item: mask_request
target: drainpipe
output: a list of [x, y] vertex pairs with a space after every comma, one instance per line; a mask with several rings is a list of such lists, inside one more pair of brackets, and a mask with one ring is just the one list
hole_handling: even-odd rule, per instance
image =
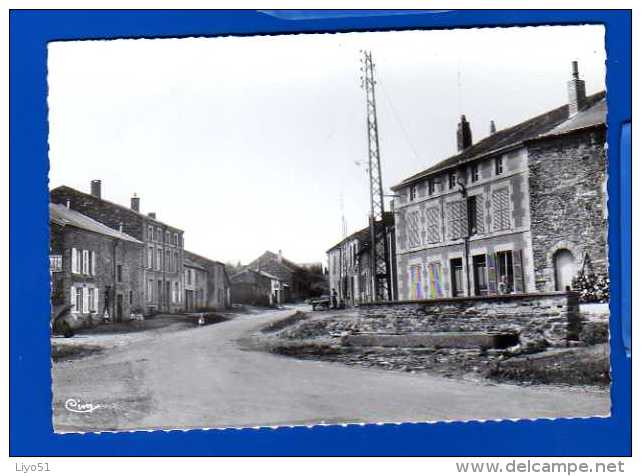
[[116, 307], [117, 285], [117, 248], [119, 243], [119, 239], [117, 238], [113, 240], [112, 254], [113, 266], [113, 270], [112, 290], [110, 298], [111, 307], [111, 311], [110, 316], [112, 325], [116, 322]]
[[[469, 251], [470, 225], [468, 222], [466, 232], [464, 239], [465, 266], [467, 298], [471, 296], [470, 287], [470, 280], [469, 257]], [[457, 184], [460, 188], [460, 192], [464, 200], [468, 199], [467, 198], [467, 191], [465, 183], [460, 176], [457, 179]], [[466, 223], [467, 221], [467, 217], [469, 217], [469, 213], [467, 213], [467, 203], [465, 203], [466, 207]]]

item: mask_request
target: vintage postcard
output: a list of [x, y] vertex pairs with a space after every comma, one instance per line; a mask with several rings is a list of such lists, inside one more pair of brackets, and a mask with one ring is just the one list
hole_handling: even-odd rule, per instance
[[595, 25], [235, 37], [51, 42], [48, 47], [51, 329], [54, 428], [58, 432], [81, 432], [397, 422], [424, 422], [609, 416], [610, 410], [608, 214], [604, 27]]

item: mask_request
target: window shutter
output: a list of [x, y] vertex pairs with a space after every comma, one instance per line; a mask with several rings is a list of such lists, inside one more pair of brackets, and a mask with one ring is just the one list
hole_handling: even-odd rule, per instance
[[72, 273], [76, 273], [78, 272], [78, 268], [77, 249], [72, 247], [71, 252], [71, 260], [72, 264], [71, 267]]
[[89, 311], [89, 305], [88, 307], [89, 301], [89, 294], [88, 296], [89, 289], [85, 287], [83, 288], [82, 289], [82, 312], [84, 313], [88, 313]]
[[82, 250], [82, 274], [88, 274], [89, 270], [88, 261], [89, 257], [89, 253], [88, 250]]
[[514, 288], [515, 292], [520, 293], [525, 292], [524, 278], [523, 274], [522, 255], [522, 250], [517, 250], [513, 252], [513, 264], [514, 284]]
[[[71, 286], [70, 295], [71, 312], [78, 312], [78, 310], [76, 307], [76, 290], [75, 286]], [[75, 255], [75, 248], [73, 251], [72, 255]]]
[[489, 253], [491, 254], [486, 255], [487, 261], [488, 286], [488, 294], [493, 295], [497, 294], [497, 284], [496, 261], [496, 255], [493, 253]]
[[94, 309], [91, 310], [97, 312], [99, 311], [99, 289], [97, 288], [93, 288], [94, 296]]
[[96, 272], [96, 255], [95, 251], [91, 251], [91, 275], [95, 276]]

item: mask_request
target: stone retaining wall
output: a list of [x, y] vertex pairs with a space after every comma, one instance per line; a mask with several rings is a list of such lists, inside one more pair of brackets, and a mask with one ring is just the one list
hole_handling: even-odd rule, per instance
[[517, 331], [522, 342], [544, 338], [552, 345], [564, 345], [567, 340], [576, 340], [581, 330], [581, 318], [578, 302], [578, 295], [573, 292], [553, 292], [551, 293], [519, 294], [479, 297], [446, 298], [435, 300], [372, 303], [359, 305], [358, 311], [361, 318], [376, 320], [378, 318], [394, 318], [395, 324], [393, 329], [385, 328], [386, 332], [402, 333], [419, 332], [498, 332]]

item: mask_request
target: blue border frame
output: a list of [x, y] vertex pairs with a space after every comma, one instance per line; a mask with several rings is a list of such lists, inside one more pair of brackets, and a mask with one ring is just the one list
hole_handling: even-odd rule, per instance
[[[10, 14], [10, 454], [14, 456], [121, 455], [360, 455], [519, 456], [534, 455], [611, 456], [631, 455], [631, 361], [624, 353], [621, 320], [624, 293], [629, 297], [630, 283], [621, 279], [629, 274], [631, 251], [630, 189], [621, 180], [631, 181], [630, 161], [619, 161], [621, 124], [631, 120], [631, 11], [582, 11], [387, 11], [255, 12], [184, 10], [121, 11], [47, 10], [12, 10]], [[49, 307], [48, 243], [48, 178], [46, 51], [47, 41], [104, 38], [173, 37], [321, 32], [579, 23], [601, 23], [606, 25], [608, 114], [611, 291], [612, 301], [612, 417], [604, 419], [588, 419], [388, 425], [300, 428], [117, 433], [54, 435], [51, 422], [51, 389], [48, 323]], [[624, 313], [629, 315], [629, 298]]]

